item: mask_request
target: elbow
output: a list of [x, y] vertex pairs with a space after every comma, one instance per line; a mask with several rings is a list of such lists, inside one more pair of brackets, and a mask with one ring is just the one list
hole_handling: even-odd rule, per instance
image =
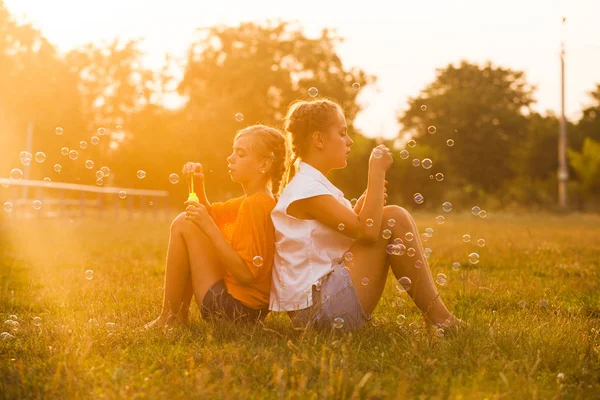
[[361, 242], [368, 243], [374, 243], [378, 241], [379, 240], [379, 236], [377, 231], [371, 228], [367, 229], [360, 232], [358, 237], [357, 240]]

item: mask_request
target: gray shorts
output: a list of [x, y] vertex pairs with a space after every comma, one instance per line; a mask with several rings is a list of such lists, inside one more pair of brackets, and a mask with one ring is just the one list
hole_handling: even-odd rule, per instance
[[312, 292], [313, 306], [297, 311], [292, 319], [293, 326], [300, 328], [311, 327], [321, 330], [355, 331], [363, 327], [369, 319], [363, 310], [348, 271], [344, 264], [340, 262], [335, 265], [332, 272], [322, 278], [320, 285], [316, 284], [312, 286]]

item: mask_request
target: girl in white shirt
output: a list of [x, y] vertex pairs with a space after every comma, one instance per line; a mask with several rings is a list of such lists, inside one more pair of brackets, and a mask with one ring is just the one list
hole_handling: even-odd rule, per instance
[[[353, 141], [347, 134], [347, 124], [340, 106], [331, 100], [298, 101], [291, 106], [286, 116], [285, 127], [291, 142], [293, 160], [288, 168], [287, 186], [283, 184], [279, 200], [271, 215], [275, 228], [276, 247], [270, 301], [270, 310], [288, 312], [295, 325], [331, 329], [355, 330], [363, 326], [375, 308], [382, 294], [390, 266], [397, 279], [408, 277], [412, 283], [406, 286], [408, 293], [429, 322], [447, 328], [459, 326], [462, 322], [448, 311], [436, 288], [420, 242], [417, 227], [411, 215], [403, 208], [394, 205], [385, 206], [386, 199], [385, 176], [393, 161], [391, 151], [381, 144], [374, 150], [369, 160], [368, 183], [367, 188], [354, 207], [326, 177], [331, 170], [345, 168]], [[405, 238], [406, 232], [412, 232], [414, 239], [408, 247], [414, 247], [415, 256], [388, 254], [388, 246], [397, 238]], [[390, 229], [391, 236], [381, 234], [384, 229]]]

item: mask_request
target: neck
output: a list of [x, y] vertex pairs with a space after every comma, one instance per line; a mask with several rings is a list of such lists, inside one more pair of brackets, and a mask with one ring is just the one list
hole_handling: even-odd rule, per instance
[[241, 183], [245, 196], [250, 196], [257, 193], [267, 194], [267, 195], [271, 196], [271, 193], [268, 187], [266, 179], [258, 179], [260, 180], [255, 180], [247, 182]]
[[319, 158], [309, 155], [306, 157], [300, 160], [310, 165], [314, 168], [318, 170], [325, 176], [330, 172], [332, 168], [329, 166], [327, 160], [324, 160], [323, 157], [317, 157]]

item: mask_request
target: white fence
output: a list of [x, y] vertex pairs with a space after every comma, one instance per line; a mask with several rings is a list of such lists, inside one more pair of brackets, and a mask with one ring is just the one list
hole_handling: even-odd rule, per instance
[[[0, 210], [8, 218], [24, 218], [87, 217], [117, 217], [124, 216], [132, 218], [138, 215], [152, 214], [156, 218], [169, 218], [169, 195], [167, 191], [126, 188], [107, 187], [65, 183], [60, 183], [32, 180], [13, 180], [0, 178], [0, 206], [9, 201], [12, 205], [11, 211]], [[34, 208], [34, 200], [41, 200], [41, 209]], [[33, 188], [33, 196], [28, 190]]]

